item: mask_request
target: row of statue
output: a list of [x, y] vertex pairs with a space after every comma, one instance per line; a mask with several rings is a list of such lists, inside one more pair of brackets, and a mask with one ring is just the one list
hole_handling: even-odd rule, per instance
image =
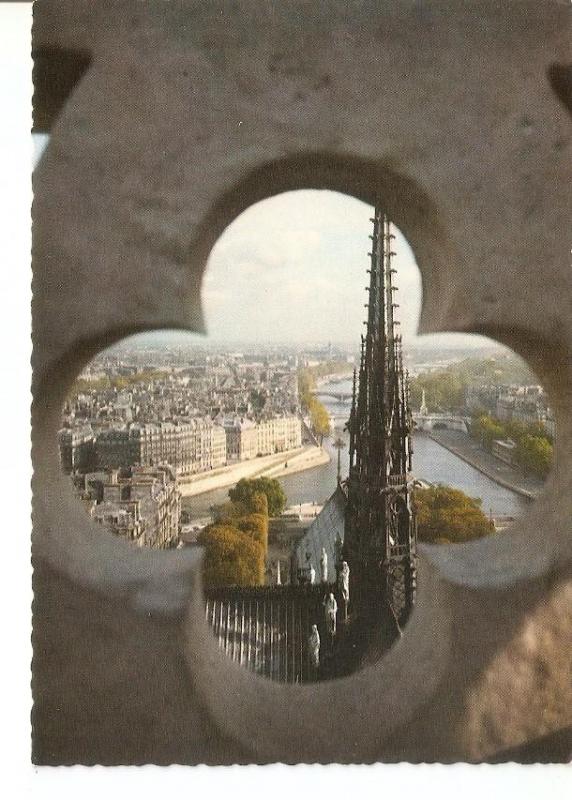
[[[325, 619], [325, 625], [329, 640], [332, 647], [337, 631], [338, 604], [334, 593], [330, 592], [323, 600]], [[340, 567], [337, 571], [337, 586], [343, 605], [343, 620], [347, 620], [350, 595], [349, 585], [350, 569], [347, 561], [342, 561]], [[311, 664], [317, 670], [320, 665], [320, 650], [321, 642], [317, 624], [312, 624], [308, 645]], [[323, 547], [320, 562], [323, 583], [327, 583], [327, 553]], [[310, 572], [310, 583], [315, 583], [312, 579], [312, 572]]]
[[[322, 549], [320, 559], [320, 579], [321, 583], [328, 583], [328, 555], [325, 548], [323, 546]], [[306, 558], [309, 565], [308, 570], [310, 584], [316, 584], [316, 571], [313, 564], [310, 560], [310, 554], [306, 553]], [[337, 571], [338, 573], [340, 563], [342, 566], [342, 570], [344, 563], [347, 568], [347, 563], [343, 561], [340, 553], [336, 559]]]

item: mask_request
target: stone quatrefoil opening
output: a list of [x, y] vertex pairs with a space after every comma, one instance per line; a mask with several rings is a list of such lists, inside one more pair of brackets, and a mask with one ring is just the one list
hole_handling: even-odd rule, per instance
[[[205, 616], [224, 655], [260, 676], [296, 685], [348, 675], [379, 660], [402, 637], [417, 598], [418, 543], [458, 545], [506, 530], [542, 490], [554, 439], [552, 411], [536, 378], [517, 355], [482, 336], [414, 337], [422, 297], [420, 275], [409, 245], [382, 210], [335, 192], [306, 191], [285, 193], [253, 205], [227, 228], [211, 252], [202, 291], [212, 342], [174, 331], [134, 336], [92, 358], [67, 397], [58, 438], [61, 465], [83, 507], [103, 535], [110, 532], [137, 547], [157, 550], [202, 548]], [[270, 495], [254, 497], [254, 488], [265, 480], [284, 494], [280, 508]], [[319, 413], [329, 418], [325, 447]], [[231, 488], [242, 477], [253, 489]], [[225, 340], [230, 318], [236, 339]], [[271, 330], [278, 339], [261, 348]]]
[[[46, 82], [36, 73], [38, 130], [52, 134], [34, 174], [33, 300], [34, 620], [34, 763], [83, 764], [539, 760], [569, 759], [572, 520], [572, 338], [569, 227], [571, 208], [569, 81], [570, 4], [549, 0], [522, 3], [449, 0], [444, 4], [365, 3], [301, 9], [299, 2], [242, 2], [214, 21], [211, 4], [91, 3], [46, 0], [35, 5], [33, 43]], [[207, 259], [219, 236], [251, 205], [293, 190], [332, 190], [375, 207], [377, 202], [414, 250], [424, 284], [418, 332], [485, 335], [523, 357], [548, 395], [557, 431], [553, 466], [536, 501], [504, 531], [462, 544], [416, 545], [415, 601], [404, 633], [382, 657], [346, 676], [300, 684], [267, 680], [222, 655], [206, 616], [199, 548], [152, 550], [105, 532], [84, 512], [60, 466], [58, 438], [66, 398], [79, 374], [99, 352], [133, 334], [170, 329], [204, 332], [208, 289], [214, 304], [227, 285], [208, 286]], [[354, 533], [348, 557], [351, 617], [353, 573], [365, 588], [373, 555], [385, 546], [409, 548], [412, 517], [399, 481], [386, 496], [402, 496], [387, 513], [394, 529], [371, 549]], [[353, 498], [364, 488], [366, 430], [354, 434]], [[402, 413], [391, 447], [376, 455], [396, 466], [405, 438]], [[365, 372], [380, 364], [378, 340], [364, 343]], [[372, 392], [365, 417], [358, 410], [360, 376], [356, 376], [356, 416], [362, 420], [381, 406]], [[404, 394], [399, 380], [393, 382], [392, 406]], [[243, 262], [243, 283], [259, 288]], [[427, 415], [432, 416], [430, 391], [426, 388]], [[344, 314], [332, 311], [341, 328]]]

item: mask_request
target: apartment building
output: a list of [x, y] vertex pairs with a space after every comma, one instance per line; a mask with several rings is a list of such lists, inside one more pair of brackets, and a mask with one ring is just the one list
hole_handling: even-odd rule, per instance
[[234, 417], [224, 419], [222, 423], [225, 432], [227, 457], [228, 461], [240, 461], [247, 460], [254, 458], [258, 455], [258, 436], [256, 424], [251, 420], [244, 418]]
[[134, 466], [123, 470], [111, 470], [103, 480], [96, 479], [89, 482], [90, 490], [85, 499], [92, 504], [90, 510], [92, 518], [116, 534], [135, 541], [138, 546], [159, 549], [174, 547], [178, 543], [181, 506], [181, 497], [175, 472], [169, 466], [149, 467]]
[[208, 418], [199, 418], [179, 423], [166, 422], [143, 424], [136, 424], [102, 431], [97, 435], [95, 443], [97, 466], [101, 469], [115, 469], [134, 465], [149, 466], [168, 464], [181, 476], [209, 470], [226, 464], [227, 459], [226, 446], [227, 440], [225, 430], [220, 426], [215, 424]]
[[277, 416], [272, 418], [259, 422], [257, 426], [257, 450], [259, 454], [264, 455], [282, 452], [294, 449], [301, 447], [302, 441], [302, 435], [301, 420], [296, 416]]
[[87, 472], [94, 469], [96, 456], [95, 445], [95, 434], [90, 425], [80, 425], [73, 428], [65, 428], [59, 431], [58, 435], [61, 465], [64, 472], [68, 474], [76, 471]]

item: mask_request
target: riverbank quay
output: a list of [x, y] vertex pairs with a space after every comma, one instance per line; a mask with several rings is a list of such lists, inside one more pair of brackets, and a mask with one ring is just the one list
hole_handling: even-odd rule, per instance
[[299, 455], [287, 460], [282, 459], [277, 467], [271, 467], [264, 471], [263, 476], [266, 477], [277, 478], [304, 471], [318, 466], [322, 466], [330, 462], [330, 454], [323, 447], [314, 445], [306, 447]]
[[471, 438], [469, 434], [460, 431], [440, 430], [427, 432], [424, 434], [493, 481], [505, 488], [510, 490], [531, 501], [537, 498], [543, 489], [543, 483], [539, 479], [525, 475], [516, 469], [496, 458], [491, 454], [483, 450], [478, 443]]
[[249, 479], [261, 477], [276, 477], [289, 475], [326, 464], [330, 461], [330, 455], [325, 449], [314, 445], [309, 445], [293, 450], [240, 462], [206, 473], [202, 473], [179, 480], [179, 487], [182, 497], [192, 497], [215, 490], [232, 486], [242, 479]]

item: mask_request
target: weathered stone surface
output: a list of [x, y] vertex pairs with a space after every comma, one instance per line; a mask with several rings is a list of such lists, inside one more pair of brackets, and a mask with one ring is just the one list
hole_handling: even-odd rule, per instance
[[[35, 6], [34, 44], [37, 49], [64, 48], [89, 53], [92, 61], [52, 128], [51, 141], [34, 177], [34, 556], [36, 569], [34, 758], [39, 763], [181, 762], [486, 759], [562, 730], [571, 724], [572, 402], [572, 284], [569, 235], [572, 121], [568, 110], [571, 7], [551, 0], [411, 3], [374, 0], [324, 3], [244, 1], [236, 4], [44, 0]], [[201, 330], [200, 282], [210, 248], [227, 224], [249, 204], [280, 191], [308, 187], [341, 190], [371, 202], [378, 195], [414, 249], [425, 283], [422, 331], [469, 331], [489, 334], [527, 358], [552, 397], [558, 429], [557, 462], [543, 496], [510, 532], [465, 546], [424, 548], [419, 603], [402, 641], [380, 663], [348, 679], [307, 687], [272, 685], [221, 659], [200, 612], [199, 564], [185, 553], [133, 552], [127, 545], [93, 530], [58, 470], [56, 435], [64, 394], [81, 368], [100, 348], [128, 333], [162, 326]]]

